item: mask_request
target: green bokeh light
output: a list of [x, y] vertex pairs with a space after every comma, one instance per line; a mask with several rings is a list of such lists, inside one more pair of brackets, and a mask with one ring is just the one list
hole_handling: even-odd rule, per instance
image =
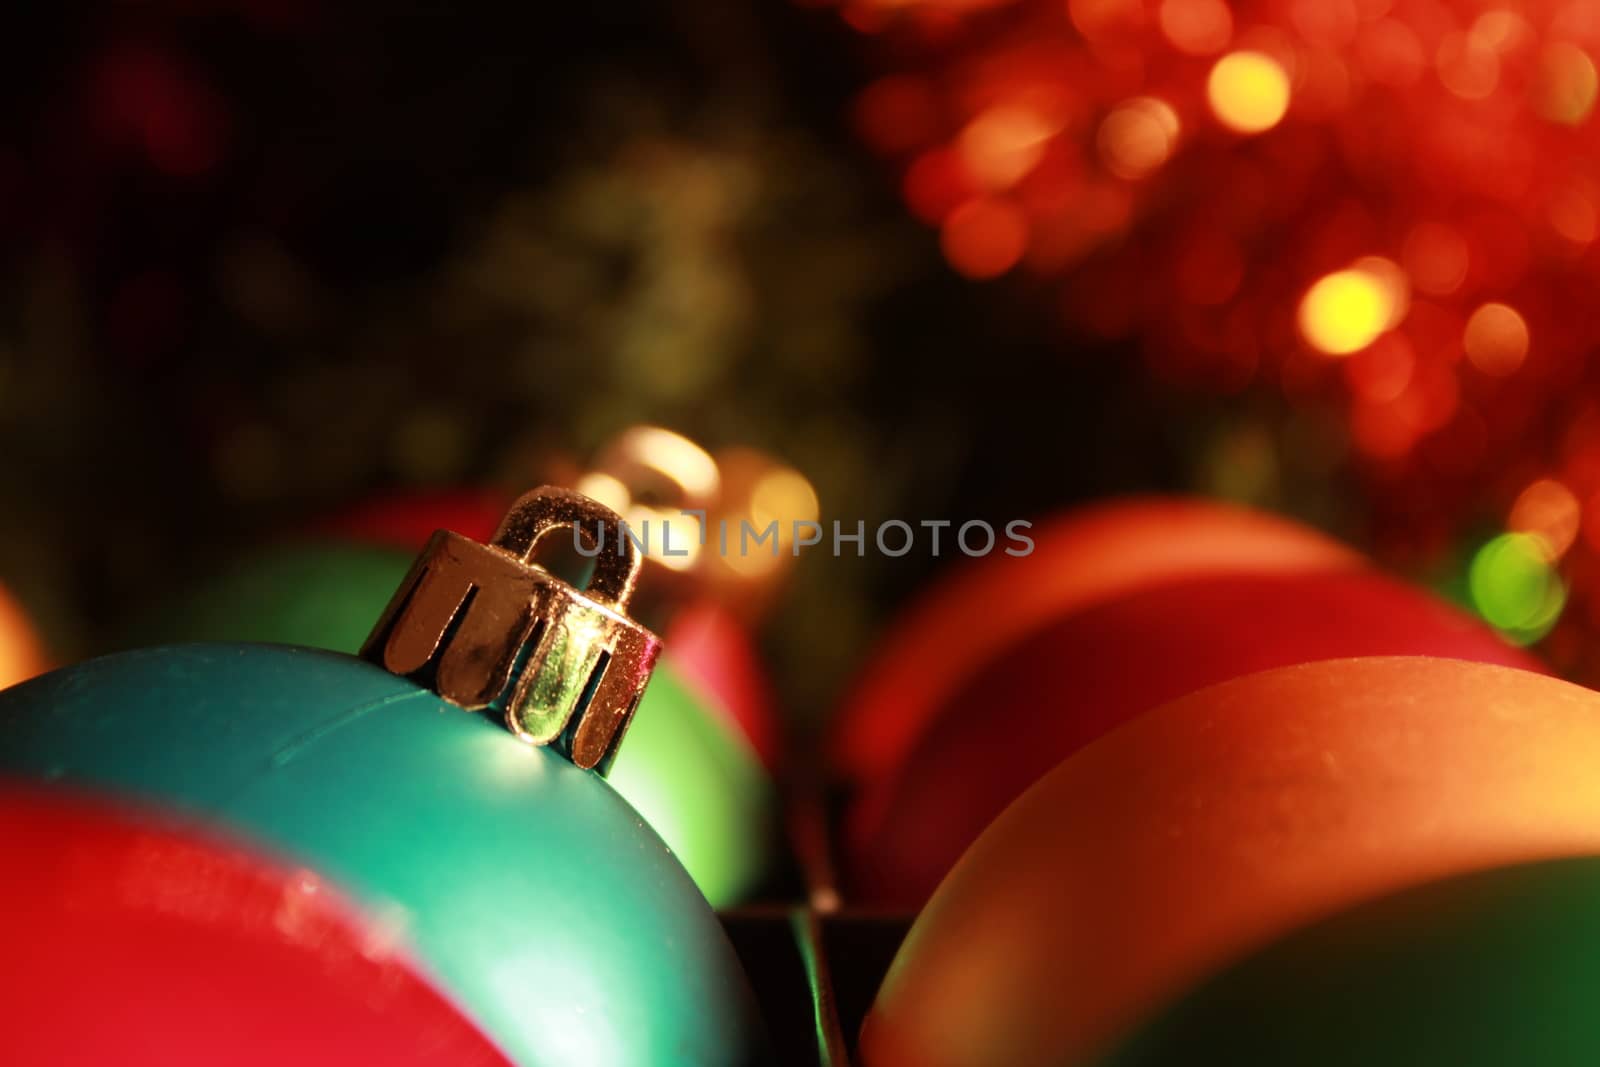
[[1538, 536], [1522, 533], [1504, 533], [1490, 540], [1475, 555], [1469, 567], [1468, 584], [1473, 606], [1481, 616], [1510, 639], [1520, 644], [1529, 644], [1541, 638], [1553, 627], [1565, 605], [1567, 592], [1564, 584], [1552, 565], [1546, 543]]

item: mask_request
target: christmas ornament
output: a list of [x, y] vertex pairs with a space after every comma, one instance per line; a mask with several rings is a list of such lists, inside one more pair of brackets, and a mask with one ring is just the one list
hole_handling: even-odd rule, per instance
[[[742, 739], [723, 725], [727, 715], [712, 711], [713, 688], [694, 688], [690, 679], [680, 676], [671, 646], [647, 689], [628, 739], [609, 775], [609, 781], [661, 835], [713, 905], [728, 905], [746, 896], [767, 870], [775, 799], [772, 784]], [[210, 583], [185, 593], [155, 618], [131, 628], [141, 641], [232, 640], [301, 645], [355, 653], [412, 563], [410, 555], [385, 548], [331, 543], [278, 545], [240, 563]]]
[[370, 632], [373, 624], [406, 574], [425, 538], [408, 550], [329, 541], [293, 541], [257, 550], [200, 583], [187, 588], [124, 628], [124, 643], [129, 646], [214, 640], [300, 645], [356, 654]]
[[509, 1062], [414, 967], [403, 931], [379, 913], [364, 913], [317, 873], [266, 857], [244, 843], [185, 825], [168, 814], [117, 805], [64, 790], [0, 785], [0, 838], [6, 842], [7, 877], [0, 885], [0, 939], [7, 947], [7, 977], [0, 980], [0, 1011], [8, 1064], [116, 1063], [140, 1067], [225, 1063], [251, 1067], [279, 1067], [291, 1063], [377, 1063], [415, 1065], [504, 1065]]
[[[0, 701], [0, 770], [141, 797], [232, 825], [343, 884], [368, 906], [394, 908], [422, 961], [514, 1058], [561, 1062], [742, 1062], [752, 1056], [756, 1032], [747, 992], [721, 929], [683, 870], [627, 804], [582, 766], [606, 767], [640, 698], [656, 639], [622, 614], [638, 564], [625, 543], [603, 542], [599, 522], [616, 517], [567, 490], [544, 489], [519, 499], [487, 547], [441, 530], [420, 557], [365, 646], [389, 671], [345, 656], [274, 646], [200, 645], [107, 657], [8, 690]], [[598, 550], [595, 580], [581, 593], [528, 561], [541, 539], [567, 527]], [[461, 708], [481, 705], [510, 729]], [[413, 674], [437, 694], [392, 671]]]
[[47, 654], [24, 609], [1, 584], [0, 586], [0, 689], [28, 679], [49, 669], [50, 665]]
[[1518, 1063], [1557, 1067], [1585, 1067], [1600, 1059], [1600, 1023], [1591, 998], [1600, 976], [1600, 860], [1587, 856], [1473, 873], [1398, 893], [1297, 932], [1203, 984], [1146, 1025], [1117, 1051], [1096, 1062], [1105, 1067], [1207, 1063], [1270, 1065], [1405, 1067], [1424, 1063], [1487, 1067]]
[[420, 963], [506, 1053], [521, 1062], [739, 1063], [759, 1041], [744, 979], [715, 918], [684, 870], [629, 805], [603, 782], [547, 749], [526, 745], [497, 722], [463, 711], [407, 680], [345, 655], [277, 646], [202, 644], [117, 654], [66, 668], [0, 693], [0, 772], [156, 803], [223, 827], [330, 878], [402, 936]]
[[855, 782], [880, 778], [896, 770], [940, 707], [977, 673], [1022, 638], [1066, 614], [1139, 589], [1191, 577], [1352, 570], [1363, 565], [1355, 551], [1293, 521], [1214, 502], [1176, 498], [1146, 498], [1107, 503], [1060, 516], [1033, 527], [1034, 551], [1024, 558], [995, 555], [968, 561], [931, 587], [893, 625], [837, 715], [831, 753], [836, 767]]
[[[796, 557], [787, 541], [795, 522], [814, 521], [818, 502], [810, 483], [799, 472], [756, 450], [736, 447], [709, 452], [687, 437], [658, 426], [629, 427], [603, 444], [586, 465], [554, 452], [535, 462], [557, 484], [569, 484], [620, 514], [645, 555], [632, 613], [666, 635], [672, 662], [706, 699], [706, 708], [744, 735], [769, 770], [779, 764], [781, 734], [773, 697], [751, 631], [771, 606]], [[438, 529], [450, 529], [477, 540], [488, 540], [509, 503], [504, 494], [488, 489], [387, 494], [362, 502], [306, 529], [312, 544], [352, 542], [412, 553]], [[319, 589], [329, 578], [311, 548], [281, 547], [220, 580], [231, 586], [225, 599], [219, 585], [201, 594], [200, 611], [223, 599], [263, 600], [267, 617], [309, 610], [305, 600], [284, 603], [283, 581], [293, 590], [306, 585], [294, 572], [303, 566]], [[207, 628], [182, 628], [168, 636], [283, 641], [354, 651], [369, 621], [363, 603], [333, 641], [296, 620], [292, 630], [268, 625], [249, 633], [223, 619], [207, 619]], [[763, 543], [770, 551], [739, 552], [741, 527], [763, 532], [775, 524], [776, 533]], [[561, 562], [580, 572], [585, 561], [569, 552]], [[370, 557], [363, 556], [333, 566], [365, 567]], [[722, 549], [725, 530], [732, 530], [733, 550]], [[384, 575], [373, 582], [374, 589], [394, 584]]]
[[1156, 376], [1227, 393], [1261, 381], [1296, 408], [1297, 432], [1336, 420], [1343, 468], [1366, 486], [1370, 525], [1386, 554], [1438, 558], [1485, 521], [1502, 521], [1521, 494], [1552, 482], [1571, 501], [1583, 535], [1547, 557], [1571, 583], [1572, 638], [1556, 644], [1589, 672], [1597, 666], [1578, 637], [1600, 623], [1600, 535], [1590, 530], [1600, 485], [1600, 411], [1593, 402], [1600, 320], [1589, 311], [1600, 272], [1600, 171], [1593, 149], [1600, 21], [1589, 6], [1555, 0], [1498, 5], [1463, 2], [1325, 3], [1273, 0], [1231, 6], [1215, 0], [835, 0], [854, 26], [878, 37], [897, 68], [862, 91], [855, 114], [864, 138], [896, 163], [908, 207], [938, 231], [952, 268], [976, 279], [1022, 270], [1078, 334], [1138, 338]]
[[[1063, 759], [1141, 712], [1211, 684], [1261, 670], [1315, 660], [1376, 655], [1443, 656], [1542, 671], [1538, 663], [1476, 620], [1423, 592], [1372, 571], [1352, 571], [1190, 578], [1147, 588], [1073, 612], [1016, 644], [947, 698], [898, 773], [865, 785], [846, 819], [846, 844], [851, 887], [858, 900], [919, 907], [974, 839], [1018, 796]], [[971, 730], [974, 715], [981, 716], [982, 730]]]
[[963, 856], [918, 918], [889, 970], [861, 1035], [862, 1062], [870, 1067], [1067, 1064], [1080, 1061], [1124, 1033], [1142, 1015], [1209, 972], [1297, 926], [1393, 890], [1484, 866], [1600, 851], [1600, 694], [1548, 677], [1501, 667], [1422, 657], [1386, 657], [1309, 663], [1234, 679], [1152, 710], [1078, 751], [1007, 809]]

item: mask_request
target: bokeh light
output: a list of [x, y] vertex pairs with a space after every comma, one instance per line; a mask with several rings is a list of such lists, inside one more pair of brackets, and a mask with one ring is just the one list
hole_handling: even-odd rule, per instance
[[[1519, 494], [1545, 476], [1600, 516], [1600, 372], [1600, 318], [1589, 313], [1600, 284], [1600, 158], [1594, 142], [1600, 91], [1600, 22], [1589, 4], [1382, 0], [1287, 0], [1245, 8], [1219, 0], [1003, 0], [976, 15], [939, 0], [830, 0], [873, 9], [880, 54], [937, 96], [938, 131], [887, 155], [898, 161], [911, 210], [942, 229], [947, 258], [970, 277], [996, 277], [1020, 256], [1030, 280], [1050, 279], [1068, 329], [1085, 336], [1134, 340], [1162, 380], [1222, 392], [1275, 387], [1296, 415], [1329, 420], [1340, 445], [1335, 466], [1363, 488], [1350, 502], [1386, 562], [1429, 570], [1461, 566], [1464, 536], [1511, 516]], [[1600, 521], [1594, 522], [1555, 560], [1582, 610], [1565, 611], [1547, 652], [1560, 668], [1600, 683]], [[1260, 491], [1295, 507], [1288, 477]], [[1042, 130], [1014, 120], [1017, 111], [1049, 117]]]
[[1225, 56], [1213, 67], [1207, 82], [1207, 97], [1214, 115], [1227, 127], [1240, 133], [1253, 134], [1268, 130], [1280, 122], [1288, 109], [1290, 94], [1289, 78], [1283, 67], [1273, 58], [1260, 52], [1240, 51]]
[[961, 157], [967, 171], [980, 182], [993, 188], [1006, 188], [1016, 183], [1038, 163], [1046, 141], [1055, 132], [1051, 125], [1036, 112], [1029, 109], [1010, 106], [997, 106], [984, 111], [962, 131], [959, 140]]
[[1541, 116], [1551, 121], [1571, 125], [1578, 125], [1586, 119], [1593, 109], [1600, 80], [1594, 63], [1588, 54], [1570, 42], [1558, 41], [1547, 45], [1541, 54], [1532, 93], [1534, 106]]
[[1191, 55], [1208, 55], [1217, 53], [1228, 45], [1233, 31], [1233, 21], [1230, 9], [1222, 0], [1162, 0], [1158, 13], [1159, 24], [1163, 33], [1175, 49]]
[[1102, 122], [1098, 137], [1099, 148], [1108, 170], [1119, 177], [1131, 180], [1143, 178], [1160, 167], [1171, 156], [1179, 131], [1179, 118], [1168, 103], [1152, 97], [1138, 97], [1115, 108]]
[[1324, 275], [1306, 291], [1299, 308], [1299, 323], [1302, 335], [1313, 348], [1330, 355], [1347, 355], [1367, 347], [1393, 325], [1402, 310], [1395, 280], [1374, 264], [1389, 262], [1373, 260], [1358, 266]]
[[949, 216], [941, 231], [941, 246], [948, 261], [959, 273], [974, 279], [994, 278], [1010, 270], [1021, 259], [1027, 244], [1027, 223], [1019, 208], [1003, 200], [985, 198], [968, 201]]
[[1479, 307], [1471, 316], [1466, 325], [1463, 337], [1463, 347], [1467, 356], [1476, 367], [1488, 375], [1500, 377], [1515, 373], [1521, 366], [1529, 350], [1529, 331], [1523, 318], [1516, 310], [1502, 303], [1490, 302]]
[[1473, 558], [1469, 571], [1469, 589], [1474, 607], [1490, 623], [1512, 640], [1526, 644], [1542, 637], [1554, 626], [1565, 604], [1566, 588], [1550, 561], [1545, 543], [1538, 537], [1522, 533], [1506, 533], [1496, 537], [1483, 546]]
[[744, 575], [758, 576], [788, 565], [797, 550], [793, 534], [799, 524], [814, 522], [819, 514], [819, 501], [812, 483], [797, 470], [778, 466], [760, 476], [750, 491], [745, 515], [740, 518], [758, 531], [764, 531], [773, 523], [777, 523], [777, 533], [771, 550], [756, 550], [727, 553], [721, 562]]
[[1532, 483], [1519, 495], [1510, 512], [1507, 525], [1514, 532], [1526, 534], [1541, 539], [1549, 561], [1559, 560], [1569, 549], [1578, 535], [1581, 519], [1581, 505], [1575, 494], [1562, 482], [1548, 478], [1541, 478]]

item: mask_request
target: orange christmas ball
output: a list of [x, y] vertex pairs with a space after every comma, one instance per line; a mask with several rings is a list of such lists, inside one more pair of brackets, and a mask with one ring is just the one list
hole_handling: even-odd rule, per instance
[[1082, 749], [1034, 786], [983, 833], [939, 888], [902, 945], [862, 1031], [861, 1058], [866, 1067], [1060, 1067], [1086, 1060], [1152, 1010], [1209, 973], [1307, 922], [1404, 887], [1488, 866], [1600, 851], [1600, 694], [1545, 676], [1508, 668], [1423, 657], [1384, 657], [1301, 664], [1235, 679], [1154, 709]]
[[52, 665], [42, 643], [22, 606], [9, 593], [4, 586], [0, 586], [0, 689], [29, 679], [50, 669]]
[[1276, 516], [1209, 501], [1177, 498], [1136, 498], [1090, 507], [1040, 523], [1028, 532], [1036, 546], [1025, 558], [998, 554], [970, 560], [915, 601], [892, 626], [838, 715], [830, 752], [834, 766], [854, 781], [869, 781], [897, 769], [941, 706], [955, 691], [1015, 643], [1064, 614], [1154, 585], [1193, 577], [1349, 570], [1364, 566], [1359, 553], [1308, 527]]

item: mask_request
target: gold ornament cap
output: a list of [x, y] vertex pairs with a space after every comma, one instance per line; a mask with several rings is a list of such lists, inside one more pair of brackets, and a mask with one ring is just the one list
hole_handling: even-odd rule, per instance
[[[637, 708], [662, 646], [659, 638], [625, 613], [643, 562], [616, 513], [580, 493], [547, 485], [517, 499], [488, 545], [447, 530], [436, 531], [418, 557], [362, 648], [361, 657], [427, 686], [445, 700], [467, 709], [503, 708], [505, 723], [517, 736], [534, 745], [552, 746], [577, 765], [606, 774]], [[569, 531], [580, 554], [594, 559], [593, 577], [581, 591], [532, 560], [541, 539], [562, 530]]]

